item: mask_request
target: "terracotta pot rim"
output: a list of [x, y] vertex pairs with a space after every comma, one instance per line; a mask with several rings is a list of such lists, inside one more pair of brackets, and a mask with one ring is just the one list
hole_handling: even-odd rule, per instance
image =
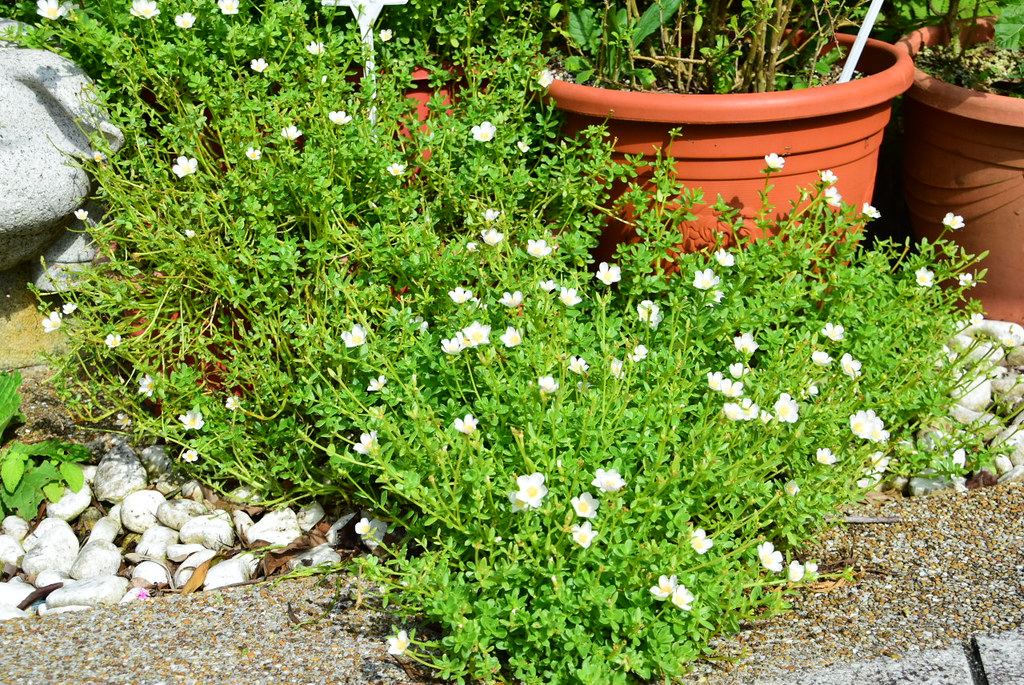
[[[558, 109], [603, 118], [610, 117], [622, 120], [687, 124], [736, 124], [813, 118], [863, 109], [889, 101], [909, 88], [913, 80], [914, 68], [909, 53], [882, 41], [868, 39], [860, 64], [882, 61], [886, 65], [864, 78], [845, 83], [797, 90], [747, 94], [680, 94], [619, 91], [570, 83], [556, 79], [549, 88], [547, 97]], [[852, 45], [855, 36], [837, 33], [836, 40], [843, 46]]]
[[[907, 96], [933, 107], [961, 116], [991, 123], [1019, 127], [1024, 126], [1024, 99], [976, 91], [947, 83], [929, 75], [919, 69], [915, 69], [914, 81]], [[929, 26], [914, 31], [900, 40], [897, 46], [912, 58], [924, 47], [947, 43], [948, 35], [944, 26]], [[992, 18], [980, 18], [977, 23], [991, 30], [993, 26]]]

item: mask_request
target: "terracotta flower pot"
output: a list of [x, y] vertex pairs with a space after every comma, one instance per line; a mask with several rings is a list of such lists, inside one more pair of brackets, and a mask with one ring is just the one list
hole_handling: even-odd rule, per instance
[[[917, 70], [904, 104], [905, 121], [903, 187], [915, 234], [933, 239], [941, 230], [943, 217], [948, 211], [963, 216], [966, 226], [950, 236], [971, 253], [991, 252], [980, 265], [988, 270], [985, 281], [970, 293], [980, 299], [990, 317], [1024, 324], [1024, 99], [984, 93], [950, 85]], [[928, 27], [912, 33], [898, 44], [913, 57], [923, 47], [949, 42], [944, 27]], [[985, 20], [974, 34], [975, 41], [990, 41], [993, 36], [992, 22]]]
[[[818, 182], [820, 170], [830, 169], [840, 178], [837, 186], [845, 201], [858, 205], [871, 202], [880, 142], [890, 115], [892, 100], [908, 88], [914, 73], [909, 55], [888, 44], [869, 39], [857, 68], [868, 76], [845, 83], [792, 91], [749, 94], [693, 95], [626, 92], [583, 86], [557, 80], [549, 87], [549, 101], [567, 114], [563, 132], [570, 136], [591, 125], [606, 124], [620, 162], [627, 155], [642, 155], [644, 160], [653, 160], [659, 151], [674, 158], [676, 174], [688, 187], [702, 187], [707, 205], [696, 212], [698, 218], [681, 226], [681, 248], [689, 252], [714, 244], [719, 238], [732, 243], [733, 237], [710, 209], [719, 195], [748, 220], [739, 237], [762, 237], [751, 219], [761, 207], [759, 193], [765, 188], [765, 155], [776, 153], [786, 157], [785, 169], [774, 174], [769, 199], [776, 207], [775, 217], [782, 217], [799, 195], [799, 188]], [[619, 243], [637, 240], [626, 217], [609, 225], [594, 256], [599, 260], [610, 258]], [[638, 182], [645, 183], [650, 177], [650, 162], [640, 161]], [[839, 35], [836, 41], [844, 47], [852, 44], [854, 36]], [[683, 134], [672, 141], [669, 130], [680, 128]]]

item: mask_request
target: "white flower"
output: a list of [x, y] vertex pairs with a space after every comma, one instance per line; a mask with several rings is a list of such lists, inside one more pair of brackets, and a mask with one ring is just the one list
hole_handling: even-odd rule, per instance
[[812, 352], [812, 361], [815, 365], [822, 366], [826, 366], [834, 360], [825, 352], [816, 350]]
[[623, 360], [614, 357], [609, 364], [609, 370], [612, 375], [620, 379], [624, 377], [624, 364]]
[[78, 307], [76, 304], [68, 302], [62, 305], [62, 313], [65, 315], [70, 315], [77, 311]]
[[225, 408], [231, 411], [236, 411], [241, 408], [241, 404], [239, 398], [235, 395], [229, 395], [225, 402]]
[[551, 292], [559, 287], [557, 283], [553, 280], [549, 280], [547, 281], [543, 281], [538, 284], [540, 288], [548, 292]]
[[78, 220], [84, 222], [88, 220], [89, 214], [87, 210], [82, 209], [78, 209], [74, 211], [74, 215]]
[[403, 655], [410, 645], [410, 641], [406, 631], [404, 630], [398, 632], [396, 636], [390, 637], [387, 638], [388, 649], [388, 653], [395, 656], [399, 656]]
[[580, 375], [584, 374], [589, 370], [589, 366], [583, 357], [571, 356], [568, 368], [569, 370]]
[[744, 333], [734, 338], [734, 347], [740, 352], [751, 356], [760, 346], [755, 342], [751, 333]]
[[948, 212], [944, 217], [942, 221], [943, 225], [952, 230], [958, 230], [964, 227], [965, 223], [963, 217], [950, 212]]
[[358, 347], [366, 343], [367, 335], [365, 330], [360, 324], [354, 324], [351, 331], [345, 331], [341, 333], [341, 337], [347, 348], [353, 348]]
[[360, 454], [366, 455], [377, 452], [379, 449], [379, 444], [377, 440], [377, 431], [374, 430], [369, 433], [362, 433], [360, 437], [360, 441], [353, 446], [353, 450]]
[[773, 407], [775, 412], [775, 418], [781, 422], [794, 423], [798, 420], [799, 407], [796, 401], [787, 393], [782, 393]]
[[571, 527], [573, 540], [584, 548], [589, 548], [593, 540], [599, 533], [592, 529], [592, 525], [590, 521], [586, 521], [581, 525], [576, 524]]
[[807, 562], [805, 565], [805, 572], [808, 577], [811, 577], [817, 574], [818, 564], [813, 562]]
[[850, 353], [845, 353], [841, 359], [841, 365], [844, 373], [852, 378], [860, 377], [862, 364], [860, 361], [854, 359]]
[[720, 304], [725, 294], [723, 291], [715, 289], [712, 294], [712, 301], [708, 302], [706, 306], [712, 307], [716, 304]]
[[184, 233], [187, 238], [193, 238], [196, 236], [196, 232], [194, 230], [190, 229], [185, 229]]
[[506, 307], [511, 308], [517, 307], [522, 304], [524, 297], [522, 292], [517, 290], [513, 293], [505, 291], [499, 303]]
[[481, 238], [488, 246], [495, 246], [503, 240], [504, 236], [503, 234], [495, 229], [491, 228], [481, 232]]
[[472, 434], [477, 428], [478, 424], [478, 420], [470, 414], [467, 413], [464, 418], [456, 418], [454, 421], [454, 426], [457, 431], [467, 435]]
[[311, 55], [317, 56], [323, 54], [325, 51], [325, 46], [323, 42], [312, 41], [304, 47]]
[[462, 351], [465, 347], [461, 337], [457, 336], [450, 339], [442, 339], [442, 350], [448, 354], [456, 354]]
[[934, 272], [926, 268], [922, 267], [915, 272], [916, 280], [917, 284], [922, 287], [930, 287], [934, 285]]
[[519, 489], [515, 494], [516, 499], [521, 502], [527, 508], [536, 508], [541, 506], [543, 498], [549, 490], [544, 486], [545, 476], [538, 472], [529, 475], [519, 476], [516, 481]]
[[834, 185], [838, 180], [838, 178], [834, 172], [830, 170], [820, 171], [820, 178], [822, 182], [828, 185]]
[[690, 611], [695, 597], [685, 586], [680, 584], [673, 590], [671, 601], [675, 606], [684, 611]]
[[45, 333], [51, 333], [61, 329], [62, 322], [60, 313], [55, 310], [42, 319], [42, 325]]
[[471, 241], [466, 244], [466, 248], [467, 252], [476, 252], [478, 249], [478, 243], [474, 242]]
[[106, 346], [112, 348], [116, 348], [121, 345], [122, 340], [121, 336], [115, 333], [111, 333], [106, 336], [105, 341]]
[[714, 255], [717, 262], [724, 267], [731, 267], [735, 265], [735, 256], [724, 248], [720, 248]]
[[458, 304], [465, 303], [474, 297], [472, 292], [461, 287], [457, 287], [448, 293], [453, 302]]
[[196, 158], [188, 158], [184, 156], [179, 156], [172, 167], [172, 171], [179, 179], [196, 172], [198, 167], [198, 162]]
[[783, 169], [785, 163], [785, 159], [776, 153], [770, 153], [764, 157], [765, 162], [768, 170], [777, 171]]
[[262, 58], [254, 59], [250, 62], [250, 68], [258, 73], [262, 73], [267, 70], [269, 65], [266, 60]]
[[566, 307], [572, 307], [583, 301], [578, 295], [576, 289], [562, 287], [559, 299]]
[[700, 290], [708, 290], [713, 288], [720, 283], [720, 279], [714, 273], [711, 268], [703, 270], [698, 270], [695, 275], [693, 283], [694, 287]]
[[554, 80], [554, 75], [550, 70], [546, 69], [541, 71], [538, 77], [538, 82], [541, 87], [546, 88], [550, 86]]
[[197, 461], [199, 457], [198, 452], [194, 449], [188, 449], [181, 454], [180, 457], [181, 460], [188, 463], [193, 463]]
[[122, 430], [126, 430], [130, 428], [132, 424], [132, 420], [124, 413], [118, 413], [115, 420], [115, 424], [118, 428]]
[[404, 172], [406, 168], [406, 164], [396, 163], [391, 163], [386, 169], [391, 175], [396, 176], [401, 176]]
[[728, 402], [723, 405], [723, 412], [726, 417], [727, 418], [732, 421], [739, 421], [746, 420], [746, 416], [741, 407], [738, 403]]
[[728, 368], [730, 375], [738, 379], [749, 373], [749, 368], [741, 362], [735, 362], [737, 363], [730, 364]]
[[812, 396], [816, 396], [819, 394], [819, 390], [817, 386], [811, 383], [804, 391], [803, 396], [805, 397]]
[[644, 360], [648, 355], [649, 350], [646, 346], [642, 344], [637, 344], [629, 358], [633, 361], [638, 362]]
[[527, 253], [531, 256], [538, 258], [546, 257], [551, 254], [552, 249], [544, 239], [536, 240], [530, 239], [528, 242]]
[[193, 27], [197, 18], [189, 12], [184, 13], [176, 16], [175, 21], [176, 26], [183, 29], [189, 29]]
[[767, 569], [777, 573], [783, 571], [783, 558], [782, 553], [774, 549], [774, 545], [770, 542], [764, 542], [757, 546], [758, 557], [761, 563]]
[[343, 125], [352, 121], [353, 117], [343, 110], [337, 111], [329, 111], [328, 116], [331, 122], [338, 125]]
[[974, 279], [974, 275], [970, 273], [963, 273], [958, 275], [958, 281], [960, 286], [964, 288], [970, 288], [976, 286], [977, 284]]
[[885, 430], [884, 423], [881, 418], [877, 417], [873, 410], [861, 410], [850, 416], [850, 424], [851, 430], [857, 437], [874, 442], [884, 442], [888, 440], [889, 436], [889, 432]]
[[638, 316], [641, 321], [647, 322], [652, 329], [656, 329], [663, 319], [660, 308], [657, 304], [650, 300], [643, 300], [637, 307]]
[[606, 262], [601, 262], [595, 276], [598, 280], [607, 285], [612, 285], [613, 283], [621, 281], [621, 268], [617, 265], [610, 265]]
[[178, 417], [179, 421], [181, 422], [186, 430], [199, 430], [203, 428], [205, 423], [202, 413], [198, 409], [193, 409]]
[[552, 394], [556, 392], [560, 386], [558, 382], [551, 376], [543, 376], [538, 379], [538, 386], [542, 394]]
[[239, 8], [239, 4], [238, 0], [218, 0], [217, 4], [223, 15], [233, 15], [238, 14]]
[[245, 153], [247, 158], [253, 161], [259, 161], [262, 156], [262, 150], [252, 147], [248, 147]]
[[527, 141], [521, 140], [516, 143], [517, 147], [522, 153], [526, 153], [531, 149]]
[[828, 205], [834, 207], [840, 207], [842, 204], [842, 196], [836, 187], [830, 186], [824, 190], [824, 197]]
[[788, 568], [788, 580], [793, 583], [800, 582], [805, 577], [805, 567], [796, 560], [792, 560]]
[[302, 130], [293, 125], [285, 127], [281, 130], [280, 135], [288, 140], [293, 141], [301, 137], [303, 133]]
[[139, 386], [138, 393], [152, 398], [155, 388], [155, 382], [152, 376], [146, 373], [139, 381]]
[[844, 327], [841, 325], [835, 325], [831, 323], [826, 323], [821, 332], [824, 335], [830, 339], [837, 342], [843, 340], [845, 331]]
[[379, 32], [378, 36], [382, 42], [386, 42], [390, 41], [393, 37], [393, 32], [389, 29], [384, 29]]
[[65, 17], [73, 7], [69, 2], [62, 2], [59, 0], [37, 0], [37, 14], [42, 17], [49, 20], [56, 20]]
[[[742, 382], [732, 380], [723, 377], [720, 382], [720, 389], [722, 393], [729, 397], [741, 397], [743, 393], [744, 385]], [[709, 386], [712, 380], [709, 379]]]
[[152, 19], [161, 13], [157, 6], [156, 0], [133, 0], [130, 12], [132, 16], [145, 19]]
[[471, 130], [474, 140], [478, 142], [490, 142], [494, 137], [496, 132], [496, 128], [490, 121], [485, 121], [480, 124], [473, 126]]
[[868, 203], [864, 203], [862, 207], [862, 215], [869, 219], [879, 219], [881, 216], [880, 212], [872, 205]]
[[694, 550], [699, 554], [704, 554], [711, 549], [714, 543], [712, 539], [706, 536], [706, 532], [701, 527], [692, 531], [690, 537], [690, 543]]
[[381, 375], [376, 378], [371, 380], [367, 387], [367, 392], [378, 392], [383, 389], [387, 382], [385, 375]]
[[572, 506], [577, 516], [584, 518], [592, 519], [597, 516], [597, 511], [600, 505], [599, 501], [588, 492], [586, 492], [577, 497], [572, 497], [571, 502]]
[[491, 329], [490, 325], [483, 325], [476, 321], [461, 331], [461, 335], [463, 343], [466, 347], [476, 347], [480, 345], [490, 343], [489, 336]]
[[607, 470], [598, 468], [595, 473], [595, 477], [590, 484], [598, 488], [604, 492], [615, 492], [625, 487], [626, 482], [615, 468]]
[[486, 209], [483, 215], [484, 220], [488, 222], [492, 222], [496, 220], [501, 216], [502, 212], [498, 210], [494, 209]]
[[707, 380], [709, 388], [715, 391], [721, 391], [723, 387], [724, 375], [720, 372], [707, 372]]
[[832, 465], [836, 463], [837, 459], [830, 448], [818, 448], [816, 451], [816, 460], [823, 465]]
[[676, 575], [669, 576], [661, 575], [657, 585], [650, 588], [650, 592], [656, 599], [663, 600], [668, 599], [672, 594], [678, 585]]

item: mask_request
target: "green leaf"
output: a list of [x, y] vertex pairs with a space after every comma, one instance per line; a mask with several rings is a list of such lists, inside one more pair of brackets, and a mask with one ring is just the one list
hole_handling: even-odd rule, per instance
[[21, 418], [19, 411], [21, 398], [17, 391], [22, 379], [20, 373], [15, 371], [0, 376], [0, 436], [4, 432], [10, 423], [15, 420]]
[[35, 491], [30, 488], [23, 485], [15, 490], [12, 494], [2, 498], [5, 503], [5, 507], [9, 510], [13, 509], [18, 516], [27, 520], [31, 520], [35, 518], [39, 504], [42, 498], [39, 492]]
[[64, 495], [64, 485], [59, 482], [49, 482], [42, 487], [42, 492], [50, 502], [57, 502]]
[[68, 486], [73, 492], [79, 492], [82, 488], [84, 484], [84, 474], [82, 468], [76, 464], [64, 462], [59, 465], [60, 472]]
[[4, 487], [9, 493], [13, 493], [21, 481], [25, 471], [25, 459], [20, 455], [9, 449], [0, 458], [0, 478], [3, 481]]
[[643, 14], [634, 26], [631, 41], [632, 47], [635, 51], [639, 44], [666, 22], [672, 19], [681, 4], [681, 0], [668, 0], [651, 5]]
[[596, 14], [593, 10], [581, 8], [570, 13], [568, 31], [571, 38], [581, 48], [593, 51], [597, 47], [600, 37], [600, 31], [595, 20]]
[[1017, 50], [1024, 46], [1024, 5], [1004, 8], [995, 26], [995, 42], [998, 48], [1010, 50]]

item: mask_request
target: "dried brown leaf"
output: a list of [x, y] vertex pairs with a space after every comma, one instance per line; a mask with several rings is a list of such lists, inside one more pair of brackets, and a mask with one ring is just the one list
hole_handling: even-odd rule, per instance
[[204, 582], [208, 572], [211, 567], [215, 557], [205, 561], [196, 568], [190, 578], [181, 589], [181, 595], [187, 595], [193, 593], [201, 587]]

